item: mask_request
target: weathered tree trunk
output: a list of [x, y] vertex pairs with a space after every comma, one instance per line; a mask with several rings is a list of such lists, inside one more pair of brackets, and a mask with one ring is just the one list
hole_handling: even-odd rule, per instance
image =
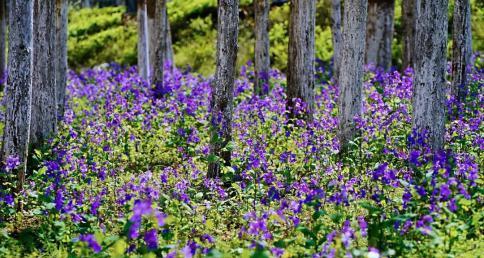
[[153, 76], [153, 83], [155, 86], [155, 92], [160, 94], [162, 93], [161, 88], [163, 87], [164, 65], [165, 61], [167, 61], [167, 52], [170, 52], [167, 48], [168, 28], [168, 24], [166, 5], [166, 0], [156, 1], [156, 14], [154, 26], [152, 34], [156, 35], [153, 41], [153, 50], [152, 61], [154, 73]]
[[65, 96], [67, 80], [67, 70], [68, 66], [67, 51], [67, 46], [68, 32], [67, 28], [68, 18], [68, 0], [56, 0], [56, 31], [55, 62], [56, 84], [57, 110], [57, 114], [58, 118], [62, 118], [64, 114], [65, 102]]
[[287, 107], [290, 113], [291, 117], [299, 116], [294, 99], [301, 99], [306, 105], [306, 112], [304, 115], [306, 119], [311, 120], [312, 116], [314, 101], [314, 80], [315, 42], [315, 32], [316, 0], [291, 0], [289, 30], [288, 62], [287, 83]]
[[156, 8], [156, 3], [157, 5], [158, 0], [146, 0], [147, 5], [146, 6], [146, 11], [148, 22], [149, 48], [150, 48], [148, 52], [149, 54], [149, 66], [151, 69], [149, 72], [152, 78], [156, 72], [156, 70], [153, 65], [155, 61], [155, 53], [157, 41], [157, 33], [159, 28], [159, 24], [156, 23], [156, 16], [161, 15], [160, 11]]
[[137, 0], [125, 0], [126, 10], [126, 11], [128, 14], [132, 14], [136, 13], [136, 9], [137, 5], [136, 4]]
[[25, 181], [25, 177], [30, 130], [32, 86], [32, 57], [33, 7], [32, 0], [10, 0], [10, 15], [9, 26], [10, 30], [9, 37], [9, 50], [8, 67], [9, 73], [4, 97], [6, 106], [5, 119], [5, 124], [3, 137], [2, 160], [4, 163], [9, 156], [15, 156], [20, 159], [21, 165], [18, 171], [17, 191], [21, 190]]
[[368, 13], [366, 37], [366, 51], [365, 55], [367, 64], [373, 64], [386, 70], [387, 70], [391, 67], [392, 55], [393, 26], [394, 22], [394, 14], [395, 0], [368, 0]]
[[[211, 113], [211, 132], [210, 157], [220, 157], [226, 165], [230, 165], [231, 151], [224, 148], [232, 139], [232, 126], [234, 83], [236, 72], [236, 64], [238, 45], [238, 36], [239, 0], [218, 0], [218, 17], [217, 40], [216, 68], [215, 77], [212, 86]], [[207, 176], [213, 178], [219, 176], [222, 163], [216, 160], [210, 159]]]
[[255, 20], [255, 85], [254, 93], [258, 95], [264, 95], [268, 93], [269, 85], [270, 58], [269, 45], [269, 22], [270, 0], [254, 0]]
[[31, 130], [31, 142], [34, 146], [39, 144], [57, 130], [56, 129], [57, 116], [56, 111], [57, 107], [56, 94], [56, 85], [55, 62], [53, 61], [55, 57], [56, 32], [55, 13], [55, 1], [34, 0], [34, 11], [33, 22], [34, 26], [33, 37], [33, 70], [32, 93]]
[[339, 80], [340, 91], [339, 102], [339, 137], [341, 146], [344, 147], [357, 135], [357, 131], [354, 121], [354, 117], [361, 114], [362, 106], [363, 67], [364, 63], [366, 25], [367, 13], [367, 0], [345, 0], [343, 26], [343, 41], [342, 56]]
[[333, 78], [338, 81], [339, 76], [339, 72], [341, 61], [341, 46], [342, 42], [341, 19], [341, 0], [332, 0], [331, 21], [332, 38], [333, 46]]
[[83, 0], [82, 2], [82, 6], [80, 7], [85, 8], [90, 8], [92, 7], [91, 0]]
[[166, 41], [166, 45], [165, 60], [169, 60], [174, 66], [174, 53], [172, 41], [172, 37], [170, 24], [168, 15], [166, 15], [166, 26], [167, 34]]
[[8, 0], [0, 0], [0, 81], [3, 81], [6, 69], [6, 51], [7, 23], [6, 2]]
[[418, 7], [418, 13], [416, 31], [416, 37], [420, 43], [415, 45], [416, 54], [415, 65], [414, 90], [413, 97], [413, 129], [419, 134], [425, 134], [429, 137], [428, 142], [431, 148], [435, 151], [439, 150], [443, 147], [445, 127], [445, 80], [446, 58], [447, 30], [448, 26], [447, 16], [448, 0], [420, 0]]
[[145, 80], [149, 80], [150, 76], [150, 64], [149, 59], [150, 41], [147, 10], [147, 0], [140, 0], [136, 3], [138, 3], [137, 13], [138, 29], [138, 68], [140, 76]]
[[456, 0], [454, 5], [453, 26], [453, 40], [452, 63], [452, 95], [459, 104], [464, 101], [468, 90], [467, 83], [468, 75], [468, 71], [470, 64], [472, 52], [471, 19], [470, 0]]
[[416, 54], [415, 49], [415, 37], [416, 29], [417, 9], [417, 5], [419, 0], [403, 0], [402, 3], [402, 14], [403, 38], [402, 43], [403, 47], [402, 66], [404, 70], [408, 67], [414, 67], [415, 57]]

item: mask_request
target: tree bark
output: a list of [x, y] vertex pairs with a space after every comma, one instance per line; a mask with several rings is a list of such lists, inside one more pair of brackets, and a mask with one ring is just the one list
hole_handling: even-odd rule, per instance
[[[0, 81], [2, 81], [5, 79], [4, 77], [6, 69], [6, 56], [7, 24], [7, 18], [6, 1], [8, 0], [0, 0]], [[3, 86], [1, 86], [1, 89], [3, 89]]]
[[254, 93], [258, 95], [264, 95], [268, 93], [269, 87], [270, 56], [269, 47], [270, 46], [269, 39], [269, 22], [270, 0], [254, 0], [255, 20], [255, 85]]
[[168, 51], [167, 46], [168, 28], [167, 21], [168, 23], [166, 5], [166, 0], [160, 0], [156, 2], [156, 13], [154, 31], [151, 33], [155, 35], [155, 39], [153, 41], [153, 50], [154, 54], [151, 61], [154, 67], [153, 82], [155, 86], [155, 92], [158, 97], [162, 95], [162, 91], [164, 74], [164, 64], [167, 58], [167, 53]]
[[82, 8], [91, 8], [92, 4], [91, 5], [91, 0], [83, 0], [82, 3]]
[[150, 76], [150, 64], [149, 59], [150, 41], [147, 10], [147, 0], [140, 0], [136, 3], [138, 3], [137, 17], [138, 25], [138, 68], [140, 76], [145, 80], [149, 80]]
[[469, 67], [470, 66], [472, 51], [471, 20], [470, 0], [456, 0], [454, 5], [453, 26], [453, 31], [452, 35], [453, 40], [452, 59], [452, 95], [458, 103], [464, 102], [468, 90], [467, 83]]
[[126, 10], [127, 13], [130, 14], [135, 14], [137, 9], [137, 3], [136, 5], [137, 0], [125, 0]]
[[18, 171], [17, 191], [21, 190], [25, 181], [25, 176], [30, 132], [32, 85], [32, 56], [33, 8], [32, 0], [10, 0], [10, 15], [9, 26], [10, 30], [9, 37], [9, 50], [8, 67], [9, 73], [4, 97], [6, 106], [5, 119], [5, 124], [3, 137], [2, 160], [4, 163], [9, 156], [15, 156], [20, 159], [21, 165]]
[[56, 0], [56, 30], [55, 63], [57, 103], [57, 112], [58, 118], [62, 118], [64, 114], [65, 104], [65, 96], [67, 80], [68, 59], [67, 58], [67, 46], [68, 32], [67, 28], [68, 18], [68, 0]]
[[333, 78], [338, 80], [339, 76], [339, 72], [341, 61], [341, 46], [342, 42], [341, 19], [341, 0], [332, 0], [331, 21], [332, 38], [333, 46]]
[[417, 9], [417, 5], [419, 0], [403, 0], [402, 3], [402, 19], [403, 33], [402, 37], [403, 37], [402, 43], [403, 47], [402, 65], [403, 69], [410, 67], [414, 68], [415, 56], [416, 52], [415, 51], [415, 39], [416, 27]]
[[447, 33], [448, 24], [447, 17], [448, 0], [420, 0], [418, 7], [418, 13], [416, 31], [416, 38], [420, 41], [415, 46], [416, 53], [415, 70], [413, 101], [413, 127], [415, 132], [421, 135], [424, 134], [428, 136], [428, 142], [430, 146], [435, 152], [443, 148], [445, 128], [445, 111], [446, 107], [445, 86], [446, 55]]
[[39, 144], [57, 130], [56, 129], [57, 116], [56, 111], [57, 107], [56, 94], [56, 85], [55, 62], [53, 61], [55, 57], [56, 32], [55, 13], [55, 1], [34, 0], [34, 11], [33, 22], [34, 26], [33, 37], [33, 71], [32, 94], [31, 129], [31, 143], [35, 146]]
[[306, 104], [306, 108], [304, 116], [307, 120], [311, 120], [312, 116], [314, 101], [314, 83], [315, 39], [315, 32], [316, 0], [292, 0], [290, 10], [289, 33], [288, 59], [287, 90], [287, 106], [291, 117], [301, 116], [296, 109], [296, 99], [300, 99]]
[[218, 0], [218, 18], [217, 41], [216, 68], [215, 77], [212, 86], [211, 113], [211, 132], [210, 155], [213, 158], [209, 160], [208, 172], [207, 175], [212, 178], [219, 176], [221, 169], [221, 161], [213, 160], [217, 157], [222, 158], [224, 165], [230, 165], [231, 151], [225, 148], [232, 139], [232, 126], [234, 83], [236, 72], [236, 64], [238, 45], [238, 36], [239, 0]]
[[345, 0], [343, 26], [343, 41], [342, 56], [339, 80], [340, 91], [339, 100], [339, 135], [340, 143], [342, 147], [346, 146], [357, 134], [357, 130], [354, 121], [354, 117], [361, 114], [362, 106], [363, 67], [364, 63], [366, 25], [367, 13], [367, 0]]
[[391, 67], [392, 55], [393, 26], [394, 24], [394, 14], [395, 0], [368, 0], [368, 15], [366, 37], [366, 63], [375, 65], [383, 68], [387, 70]]

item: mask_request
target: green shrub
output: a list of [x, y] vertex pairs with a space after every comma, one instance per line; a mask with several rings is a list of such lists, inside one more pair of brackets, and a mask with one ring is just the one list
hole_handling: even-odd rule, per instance
[[[105, 8], [81, 9], [72, 9], [69, 18], [69, 63], [71, 68], [76, 69], [114, 61], [126, 65], [135, 65], [137, 60], [137, 30], [135, 17], [128, 17], [124, 15], [124, 7], [109, 7]], [[175, 64], [180, 67], [191, 67], [193, 71], [206, 75], [213, 74], [215, 67], [216, 29], [217, 15], [217, 0], [195, 0], [189, 1], [173, 0], [168, 3], [168, 10], [172, 31], [175, 54]], [[274, 68], [285, 70], [287, 63], [288, 25], [289, 17], [289, 3], [281, 6], [272, 6], [270, 16], [270, 25], [271, 63]], [[240, 2], [239, 47], [237, 66], [240, 66], [253, 59], [254, 39], [252, 30], [254, 25], [252, 5], [251, 0], [244, 0]], [[329, 0], [324, 0], [317, 3], [316, 37], [316, 57], [324, 61], [330, 61], [332, 54], [332, 44], [330, 24], [330, 10], [331, 4]], [[473, 44], [474, 51], [484, 51], [484, 4], [476, 0], [471, 0], [472, 10], [472, 22]], [[393, 65], [400, 66], [401, 62], [402, 49], [400, 36], [402, 32], [401, 21], [401, 0], [397, 0], [395, 7], [395, 35], [393, 43]], [[449, 6], [449, 33], [451, 30], [453, 0]], [[448, 49], [452, 49], [450, 43]]]

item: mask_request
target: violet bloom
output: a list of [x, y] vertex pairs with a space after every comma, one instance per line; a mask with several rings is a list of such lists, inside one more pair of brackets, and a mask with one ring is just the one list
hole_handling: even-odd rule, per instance
[[151, 229], [146, 232], [144, 236], [144, 240], [146, 245], [149, 250], [154, 250], [158, 248], [158, 244], [157, 233], [156, 229]]
[[20, 164], [20, 160], [18, 156], [8, 156], [6, 160], [6, 168], [5, 166], [6, 171], [11, 171], [17, 168]]
[[79, 240], [87, 243], [89, 248], [91, 248], [94, 252], [95, 253], [99, 253], [102, 249], [102, 248], [96, 240], [94, 236], [95, 235], [89, 234], [79, 235]]

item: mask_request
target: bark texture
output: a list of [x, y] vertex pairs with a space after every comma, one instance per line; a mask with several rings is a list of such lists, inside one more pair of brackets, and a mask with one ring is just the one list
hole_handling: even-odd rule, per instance
[[420, 0], [418, 7], [418, 12], [416, 32], [416, 38], [420, 41], [415, 46], [416, 53], [414, 82], [413, 105], [413, 127], [416, 133], [429, 135], [428, 142], [431, 148], [435, 151], [439, 150], [443, 147], [445, 127], [445, 79], [446, 57], [447, 30], [448, 26], [447, 16], [448, 0]]
[[366, 38], [366, 51], [365, 55], [367, 64], [373, 64], [386, 70], [387, 70], [391, 67], [392, 55], [393, 28], [394, 26], [394, 14], [395, 0], [368, 0], [368, 12]]
[[343, 42], [341, 66], [339, 81], [340, 90], [339, 101], [339, 134], [340, 144], [344, 146], [358, 134], [354, 122], [354, 117], [361, 114], [362, 106], [363, 67], [364, 63], [366, 25], [367, 13], [367, 0], [345, 0], [343, 26]]
[[171, 40], [171, 36], [169, 33], [169, 26], [166, 5], [167, 0], [157, 0], [155, 5], [156, 13], [154, 19], [154, 25], [151, 32], [152, 38], [152, 49], [150, 59], [153, 69], [153, 83], [157, 89], [156, 93], [161, 93], [161, 89], [163, 86], [164, 66], [165, 62], [172, 62], [172, 57]]
[[255, 20], [255, 87], [254, 92], [258, 95], [264, 95], [268, 93], [269, 87], [270, 56], [269, 47], [270, 46], [269, 39], [269, 22], [270, 0], [254, 0]]
[[402, 15], [403, 37], [402, 43], [403, 47], [403, 51], [402, 62], [403, 69], [406, 69], [408, 67], [414, 67], [415, 57], [416, 52], [415, 51], [415, 37], [416, 29], [417, 9], [417, 5], [419, 0], [406, 0], [402, 2]]
[[6, 48], [7, 24], [7, 20], [6, 1], [8, 0], [0, 0], [0, 80], [3, 80], [6, 69]]
[[145, 80], [149, 80], [150, 76], [150, 69], [151, 71], [149, 59], [150, 54], [149, 53], [150, 47], [149, 25], [147, 11], [147, 0], [140, 0], [136, 3], [138, 3], [137, 15], [138, 27], [138, 68], [140, 76]]
[[56, 131], [57, 114], [56, 113], [57, 106], [56, 95], [55, 62], [53, 61], [55, 57], [56, 32], [55, 15], [55, 1], [34, 0], [33, 33], [33, 71], [32, 94], [31, 129], [31, 144], [36, 145]]
[[32, 89], [32, 37], [33, 25], [32, 21], [33, 15], [33, 1], [29, 0], [10, 0], [10, 15], [9, 26], [10, 30], [9, 37], [9, 51], [8, 68], [10, 72], [7, 80], [7, 84], [5, 92], [6, 107], [5, 118], [5, 124], [3, 137], [2, 160], [4, 162], [8, 156], [16, 156], [20, 158], [21, 166], [18, 171], [18, 190], [21, 190], [25, 180], [25, 174], [30, 131], [30, 116]]
[[472, 52], [471, 19], [470, 0], [456, 0], [454, 5], [453, 26], [453, 31], [452, 36], [453, 40], [452, 57], [452, 96], [460, 103], [465, 100], [468, 90], [467, 86], [468, 74]]
[[67, 58], [67, 46], [68, 32], [67, 28], [68, 18], [68, 0], [56, 0], [56, 40], [55, 53], [56, 51], [55, 60], [56, 86], [57, 108], [57, 112], [58, 118], [62, 118], [64, 114], [65, 104], [65, 96], [67, 80], [68, 59]]
[[332, 0], [331, 21], [332, 38], [333, 46], [333, 78], [338, 80], [341, 61], [342, 34], [341, 27], [342, 20], [341, 17], [341, 0]]
[[289, 30], [288, 62], [287, 83], [287, 107], [292, 117], [299, 116], [294, 99], [299, 99], [306, 103], [306, 113], [304, 116], [311, 121], [314, 102], [314, 72], [315, 50], [315, 32], [316, 0], [291, 0]]
[[[238, 36], [239, 0], [218, 0], [218, 17], [216, 67], [215, 77], [212, 86], [211, 113], [211, 134], [210, 157], [220, 157], [226, 165], [230, 165], [231, 151], [225, 148], [232, 139], [233, 94], [236, 71], [236, 64], [238, 45]], [[221, 162], [212, 160], [209, 163], [207, 176], [213, 178], [219, 176], [221, 168]]]

